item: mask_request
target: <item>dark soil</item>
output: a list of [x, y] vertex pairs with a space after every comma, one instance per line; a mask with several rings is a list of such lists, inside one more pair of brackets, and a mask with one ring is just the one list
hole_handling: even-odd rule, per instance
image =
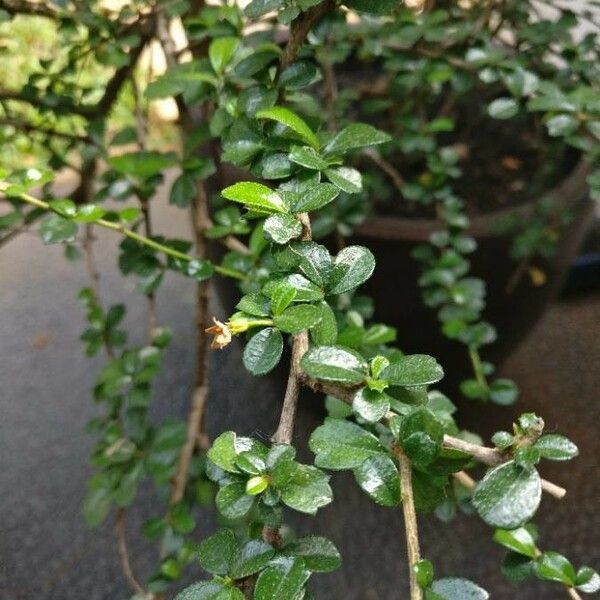
[[[467, 214], [471, 217], [519, 205], [541, 196], [562, 181], [576, 164], [579, 155], [555, 139], [550, 138], [537, 126], [532, 118], [525, 117], [508, 120], [497, 120], [484, 115], [473, 117], [486, 103], [475, 103], [458, 112], [465, 116], [456, 115], [456, 131], [440, 137], [440, 144], [455, 147], [460, 157], [457, 165], [462, 173], [460, 177], [448, 182], [457, 196], [466, 202]], [[376, 212], [383, 215], [416, 218], [434, 218], [435, 208], [402, 198], [390, 192], [383, 199], [375, 186]], [[387, 159], [397, 168], [406, 183], [428, 177], [425, 159], [401, 157]], [[387, 186], [391, 188], [390, 180], [386, 179]]]

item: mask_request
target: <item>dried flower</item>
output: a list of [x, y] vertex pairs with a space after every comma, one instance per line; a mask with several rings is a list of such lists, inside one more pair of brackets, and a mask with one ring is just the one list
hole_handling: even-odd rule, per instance
[[211, 348], [216, 349], [221, 349], [230, 344], [232, 338], [232, 334], [227, 324], [221, 322], [213, 317], [214, 325], [206, 329], [205, 332], [215, 336], [211, 343]]

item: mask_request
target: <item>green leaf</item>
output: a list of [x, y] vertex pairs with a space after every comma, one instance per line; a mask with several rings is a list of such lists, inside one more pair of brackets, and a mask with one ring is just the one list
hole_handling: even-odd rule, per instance
[[314, 133], [302, 118], [292, 111], [284, 107], [278, 106], [262, 110], [256, 113], [256, 118], [263, 119], [268, 119], [276, 121], [284, 125], [296, 133], [311, 146], [315, 149], [319, 149], [319, 141]]
[[227, 587], [222, 583], [214, 581], [209, 582], [205, 581], [196, 583], [179, 593], [174, 600], [244, 600], [244, 596], [239, 589], [232, 587]]
[[174, 152], [163, 153], [153, 151], [135, 152], [127, 153], [108, 158], [109, 165], [114, 169], [126, 175], [139, 179], [147, 179], [162, 172], [166, 168], [173, 166], [177, 163], [177, 156]]
[[281, 357], [283, 349], [283, 340], [280, 332], [276, 329], [268, 327], [255, 334], [249, 341], [244, 349], [243, 358], [244, 365], [248, 371], [255, 375], [260, 375], [265, 374], [272, 370], [278, 363]]
[[351, 167], [344, 167], [330, 168], [325, 170], [325, 173], [328, 179], [335, 185], [345, 192], [351, 194], [359, 193], [362, 189], [362, 177], [359, 171]]
[[398, 432], [398, 439], [403, 449], [407, 455], [416, 466], [424, 467], [432, 463], [438, 455], [441, 448], [443, 437], [443, 427], [432, 412], [426, 408], [422, 407], [418, 407], [408, 415], [402, 419]]
[[533, 559], [537, 558], [537, 550], [535, 541], [530, 533], [524, 526], [513, 530], [497, 529], [494, 534], [493, 540], [508, 549]]
[[339, 189], [334, 185], [326, 183], [322, 183], [310, 188], [306, 191], [300, 192], [300, 197], [295, 203], [293, 209], [295, 213], [304, 212], [309, 212], [318, 210], [330, 203], [339, 195]]
[[289, 160], [294, 163], [309, 169], [316, 170], [323, 170], [327, 168], [328, 164], [315, 149], [309, 146], [292, 146], [289, 156]]
[[286, 282], [282, 282], [274, 289], [271, 298], [272, 311], [275, 316], [280, 315], [296, 297], [297, 293], [296, 289], [287, 283]]
[[293, 242], [290, 247], [291, 252], [296, 255], [299, 261], [299, 267], [306, 277], [319, 286], [323, 286], [325, 282], [329, 279], [333, 265], [331, 257], [327, 249], [323, 246], [312, 241]]
[[262, 570], [275, 554], [275, 550], [268, 544], [261, 540], [250, 540], [241, 547], [237, 551], [233, 557], [229, 573], [230, 576], [235, 579], [241, 579]]
[[322, 314], [320, 307], [304, 304], [289, 307], [281, 314], [274, 317], [274, 326], [287, 333], [295, 334], [312, 327], [321, 319]]
[[593, 569], [584, 565], [577, 571], [576, 584], [577, 589], [585, 593], [590, 594], [594, 593], [600, 590], [600, 575]]
[[491, 103], [488, 107], [488, 113], [492, 118], [499, 119], [508, 119], [513, 117], [519, 112], [519, 105], [513, 98], [498, 98]]
[[300, 538], [292, 541], [283, 548], [283, 553], [287, 556], [297, 557], [302, 558], [307, 569], [313, 572], [330, 572], [337, 569], [341, 564], [342, 560], [339, 552], [333, 543], [328, 538], [317, 536], [311, 536]]
[[257, 580], [253, 598], [256, 600], [282, 600], [287, 599], [294, 600], [302, 598], [304, 586], [309, 577], [310, 573], [305, 568], [302, 558], [279, 557], [273, 561], [269, 565], [259, 576]]
[[535, 443], [533, 447], [539, 451], [542, 458], [555, 461], [562, 461], [569, 460], [577, 456], [579, 451], [576, 445], [564, 436], [556, 434], [548, 434], [540, 437]]
[[250, 18], [256, 18], [274, 10], [276, 10], [283, 6], [285, 0], [253, 0], [244, 8], [244, 14]]
[[328, 504], [333, 500], [333, 494], [331, 488], [328, 482], [329, 476], [315, 467], [307, 465], [299, 465], [294, 471], [292, 477], [281, 491], [281, 501], [289, 507], [300, 512], [310, 514], [315, 514], [319, 508]]
[[300, 236], [302, 232], [302, 226], [299, 220], [294, 216], [287, 214], [276, 214], [267, 218], [264, 224], [264, 232], [267, 238], [278, 244], [285, 244], [291, 240]]
[[55, 214], [51, 214], [43, 221], [40, 227], [40, 233], [42, 241], [47, 244], [66, 242], [70, 242], [75, 239], [77, 232], [77, 225], [72, 221]]
[[[314, 62], [297, 60], [282, 71], [279, 78], [279, 86], [295, 90], [308, 86], [320, 79], [320, 74]], [[311, 0], [317, 2], [321, 0]]]
[[538, 472], [534, 469], [521, 469], [511, 461], [491, 469], [477, 485], [473, 494], [472, 502], [482, 519], [490, 526], [506, 529], [513, 529], [519, 527], [529, 520], [535, 514], [541, 499], [541, 481]]
[[352, 350], [335, 346], [317, 346], [309, 349], [302, 358], [301, 367], [310, 376], [319, 379], [349, 384], [356, 384], [364, 381], [368, 373], [368, 365], [361, 355]]
[[567, 558], [556, 552], [548, 551], [543, 553], [541, 557], [536, 561], [535, 572], [538, 577], [545, 580], [559, 582], [569, 586], [574, 586], [576, 582], [576, 574], [573, 567]]
[[515, 583], [521, 582], [534, 575], [535, 562], [524, 555], [513, 552], [508, 552], [502, 561], [501, 568], [502, 573], [506, 578]]
[[239, 547], [239, 545], [233, 532], [227, 529], [224, 529], [217, 532], [213, 535], [203, 540], [200, 544], [198, 552], [198, 556], [201, 567], [210, 573], [220, 575], [226, 575], [229, 571], [233, 558]]
[[295, 302], [306, 302], [319, 301], [323, 299], [324, 294], [322, 289], [298, 273], [294, 273], [280, 279], [273, 279], [266, 283], [262, 291], [269, 296], [282, 282], [287, 284], [294, 288], [296, 292]]
[[433, 565], [430, 560], [425, 559], [421, 559], [413, 566], [418, 584], [423, 590], [429, 587], [433, 581], [434, 576], [434, 572]]
[[571, 135], [579, 128], [579, 121], [576, 117], [566, 114], [558, 115], [551, 118], [545, 123], [548, 130], [549, 135], [553, 137], [559, 137]]
[[398, 0], [345, 0], [344, 4], [350, 8], [360, 12], [377, 15], [387, 15], [398, 8]]
[[335, 259], [332, 271], [329, 280], [328, 292], [332, 294], [339, 294], [347, 292], [359, 286], [367, 280], [373, 272], [375, 267], [375, 259], [373, 255], [367, 248], [360, 246], [348, 246], [340, 251]]
[[467, 579], [459, 578], [444, 578], [433, 582], [431, 589], [426, 595], [427, 600], [488, 600], [489, 594], [483, 589]]
[[196, 196], [196, 185], [193, 176], [188, 173], [183, 172], [174, 182], [171, 188], [169, 199], [170, 204], [183, 208], [188, 207], [191, 201]]
[[104, 209], [96, 205], [92, 204], [85, 204], [77, 208], [77, 213], [75, 217], [75, 220], [82, 223], [92, 223], [103, 217], [107, 213]]
[[255, 496], [259, 495], [266, 490], [269, 486], [269, 480], [267, 476], [263, 475], [257, 475], [250, 478], [246, 483], [246, 492], [248, 495]]
[[347, 126], [333, 137], [327, 144], [323, 150], [328, 154], [344, 154], [351, 150], [381, 144], [390, 140], [392, 138], [387, 133], [380, 131], [370, 125], [361, 123], [354, 123]]
[[381, 420], [387, 413], [390, 409], [390, 398], [385, 394], [365, 387], [356, 392], [353, 399], [352, 408], [354, 412], [368, 422], [375, 423]]
[[289, 212], [285, 203], [281, 197], [275, 192], [266, 186], [255, 182], [240, 182], [226, 188], [220, 193], [223, 197], [229, 200], [243, 204], [251, 210], [264, 214], [279, 213], [285, 213]]
[[376, 456], [387, 454], [380, 442], [375, 436], [358, 425], [350, 422], [336, 419], [327, 419], [324, 424], [317, 428], [310, 437], [309, 446], [312, 452], [316, 454], [315, 464], [320, 467], [335, 470], [354, 469], [358, 467], [367, 459]]
[[406, 386], [410, 386], [429, 385], [442, 379], [444, 375], [443, 369], [432, 356], [416, 354], [403, 356], [397, 361], [392, 363], [381, 372], [380, 378], [388, 381], [391, 385]]
[[56, 212], [65, 217], [74, 217], [77, 213], [77, 207], [73, 201], [69, 199], [58, 199], [56, 200], [52, 200], [48, 203], [51, 209]]
[[310, 330], [311, 339], [315, 345], [332, 345], [336, 343], [338, 333], [337, 326], [337, 321], [334, 312], [327, 302], [323, 301], [319, 306], [321, 316], [319, 322]]
[[179, 503], [171, 509], [171, 524], [175, 532], [182, 534], [190, 533], [196, 526], [195, 520], [185, 504]]
[[385, 506], [399, 506], [401, 499], [399, 473], [392, 459], [388, 455], [380, 454], [381, 455], [372, 456], [360, 464], [354, 471], [355, 477], [360, 487], [378, 504]]
[[245, 483], [236, 483], [226, 485], [218, 490], [216, 497], [216, 504], [217, 508], [222, 515], [228, 519], [236, 520], [245, 517], [252, 508], [256, 497], [247, 495], [245, 491]]
[[211, 65], [217, 74], [222, 74], [232, 58], [239, 44], [239, 39], [232, 37], [222, 37], [213, 40], [210, 44], [208, 52]]
[[489, 387], [489, 397], [492, 402], [502, 406], [508, 406], [514, 404], [518, 398], [519, 392], [518, 388], [514, 382], [510, 379], [498, 378], [491, 383]]
[[236, 465], [236, 458], [240, 453], [252, 450], [258, 444], [254, 440], [248, 437], [238, 437], [234, 431], [227, 431], [218, 436], [207, 453], [208, 458], [214, 463], [226, 472], [234, 473], [238, 473], [239, 470]]

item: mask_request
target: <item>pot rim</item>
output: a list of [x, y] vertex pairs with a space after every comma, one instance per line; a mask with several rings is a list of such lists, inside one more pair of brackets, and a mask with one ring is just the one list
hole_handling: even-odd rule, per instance
[[[354, 235], [370, 238], [375, 238], [388, 241], [399, 241], [426, 242], [432, 233], [440, 230], [444, 225], [440, 219], [415, 219], [396, 217], [369, 216], [362, 224], [355, 228]], [[561, 208], [571, 207], [578, 203], [586, 194], [588, 187], [586, 179], [591, 170], [588, 162], [582, 158], [561, 183], [543, 194], [543, 197], [557, 197]], [[516, 216], [524, 220], [529, 218], [533, 213], [540, 198], [536, 198], [519, 205], [472, 217], [466, 233], [476, 238], [497, 237], [501, 235], [495, 230], [494, 225], [498, 219]]]

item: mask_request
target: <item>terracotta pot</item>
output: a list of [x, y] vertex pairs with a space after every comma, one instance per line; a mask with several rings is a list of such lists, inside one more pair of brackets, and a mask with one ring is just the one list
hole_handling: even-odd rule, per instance
[[[540, 267], [547, 277], [544, 285], [534, 286], [528, 274], [526, 265], [518, 266], [509, 256], [511, 236], [495, 233], [494, 225], [498, 219], [516, 215], [522, 220], [533, 214], [537, 198], [519, 206], [472, 218], [468, 233], [477, 240], [478, 248], [469, 258], [472, 264], [472, 274], [483, 279], [487, 286], [487, 299], [484, 317], [498, 329], [498, 340], [484, 349], [484, 358], [500, 363], [528, 333], [556, 294], [593, 218], [593, 203], [588, 199], [586, 177], [590, 168], [580, 161], [562, 183], [543, 196], [555, 198], [563, 209], [571, 208], [576, 215], [573, 221], [562, 229], [555, 255], [549, 259], [535, 259], [535, 265]], [[423, 305], [419, 285], [420, 265], [409, 255], [415, 246], [428, 240], [431, 233], [441, 228], [440, 222], [433, 220], [381, 217], [371, 217], [359, 226], [349, 243], [365, 245], [376, 257], [376, 270], [362, 290], [374, 298], [376, 320], [396, 327], [398, 331], [398, 344], [405, 352], [425, 352], [434, 354], [445, 366], [450, 381], [459, 379], [468, 372], [468, 357], [460, 343], [445, 338], [441, 333], [435, 310]], [[515, 276], [516, 269], [520, 269], [522, 277]]]

